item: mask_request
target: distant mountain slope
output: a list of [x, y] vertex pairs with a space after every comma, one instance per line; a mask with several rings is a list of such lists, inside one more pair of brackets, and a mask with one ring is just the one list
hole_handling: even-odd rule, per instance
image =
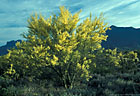
[[21, 40], [17, 40], [17, 41], [12, 40], [12, 41], [7, 42], [7, 44], [3, 46], [0, 47], [0, 56], [3, 55], [7, 54], [9, 52], [7, 50], [11, 48], [15, 47], [16, 42], [21, 42]]
[[112, 49], [116, 47], [118, 48], [125, 49], [140, 49], [140, 28], [137, 29], [132, 27], [117, 27], [113, 25], [111, 27], [112, 30], [108, 30], [107, 33], [108, 37], [107, 41], [102, 43], [103, 47], [107, 48], [111, 48]]

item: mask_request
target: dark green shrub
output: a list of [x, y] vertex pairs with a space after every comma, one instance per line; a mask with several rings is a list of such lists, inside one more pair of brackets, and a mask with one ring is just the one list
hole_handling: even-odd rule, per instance
[[95, 75], [90, 81], [88, 85], [89, 87], [93, 89], [97, 89], [96, 95], [101, 95], [106, 94], [108, 96], [108, 94], [140, 94], [140, 92], [138, 91], [140, 87], [140, 84], [135, 82], [135, 79], [132, 77], [135, 77], [136, 75], [133, 76], [133, 74], [124, 74], [108, 75], [103, 76], [96, 74]]

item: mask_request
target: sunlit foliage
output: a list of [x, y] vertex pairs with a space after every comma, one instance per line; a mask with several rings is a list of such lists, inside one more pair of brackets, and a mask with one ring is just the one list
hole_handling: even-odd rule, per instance
[[56, 72], [56, 77], [65, 87], [66, 88], [72, 88], [77, 81], [82, 79], [83, 78], [87, 80], [91, 77], [90, 75], [90, 71], [89, 69], [90, 65], [94, 64], [93, 58], [95, 57], [94, 52], [96, 50], [100, 49], [101, 47], [101, 43], [102, 41], [107, 39], [106, 32], [109, 28], [105, 22], [104, 24], [104, 19], [102, 15], [102, 14], [98, 17], [92, 18], [90, 15], [90, 18], [86, 18], [82, 23], [78, 24], [80, 11], [79, 12], [72, 15], [65, 7], [60, 7], [60, 13], [57, 15], [50, 16], [49, 18], [45, 19], [41, 14], [39, 15], [35, 14], [35, 16], [31, 16], [31, 17], [28, 21], [28, 28], [29, 28], [27, 33], [22, 34], [23, 36], [27, 41], [23, 41], [22, 43], [16, 43], [17, 49], [10, 50], [8, 54], [4, 56], [6, 58], [8, 64], [13, 66], [14, 69], [17, 74], [20, 74], [20, 77], [29, 76], [30, 76], [34, 77], [39, 75], [43, 72], [39, 69], [43, 67], [47, 67], [53, 70], [53, 72]]

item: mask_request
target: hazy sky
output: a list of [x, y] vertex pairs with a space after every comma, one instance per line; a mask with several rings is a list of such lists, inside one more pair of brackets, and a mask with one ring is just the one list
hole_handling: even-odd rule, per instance
[[31, 14], [36, 12], [39, 13], [40, 13], [47, 17], [51, 15], [52, 13], [56, 13], [59, 12], [59, 6], [64, 6], [69, 9], [70, 12], [74, 13], [82, 9], [82, 13], [80, 15], [81, 20], [82, 20], [89, 16], [90, 12], [95, 16], [95, 15], [98, 16], [102, 11], [104, 14], [105, 19], [106, 17], [106, 22], [110, 23], [108, 24], [110, 25], [123, 26], [127, 27], [131, 26], [133, 27], [140, 28], [140, 0], [0, 0], [0, 46], [6, 44], [7, 41], [13, 40], [22, 39], [20, 35], [21, 33], [26, 32], [27, 32], [27, 20], [30, 16]]

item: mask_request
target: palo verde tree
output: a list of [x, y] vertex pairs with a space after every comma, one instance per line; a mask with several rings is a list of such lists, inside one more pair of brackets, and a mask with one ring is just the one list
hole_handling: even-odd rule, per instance
[[[101, 49], [101, 44], [102, 40], [106, 40], [107, 39], [106, 30], [108, 30], [107, 23], [104, 23], [104, 19], [101, 13], [100, 17], [96, 17], [92, 19], [91, 14], [90, 17], [85, 19], [83, 22], [78, 25], [80, 10], [77, 14], [76, 12], [73, 16], [65, 7], [60, 7], [60, 13], [57, 15], [53, 15], [53, 16], [46, 19], [41, 15], [34, 14], [36, 15], [31, 17], [28, 21], [28, 27], [29, 29], [27, 33], [23, 33], [23, 37], [27, 40], [20, 43], [16, 43], [17, 49], [11, 50], [7, 55], [7, 56], [15, 69], [16, 72], [21, 72], [25, 75], [29, 74], [29, 73], [33, 75], [34, 72], [38, 73], [42, 74], [41, 73], [38, 69], [42, 67], [47, 67], [57, 74], [56, 78], [62, 83], [65, 88], [72, 88], [77, 81], [81, 80], [82, 77], [86, 80], [87, 80], [91, 77], [89, 69], [90, 65], [94, 64], [93, 58], [95, 57], [94, 52], [94, 51], [99, 49], [100, 47]], [[23, 71], [18, 71], [19, 69]]]

